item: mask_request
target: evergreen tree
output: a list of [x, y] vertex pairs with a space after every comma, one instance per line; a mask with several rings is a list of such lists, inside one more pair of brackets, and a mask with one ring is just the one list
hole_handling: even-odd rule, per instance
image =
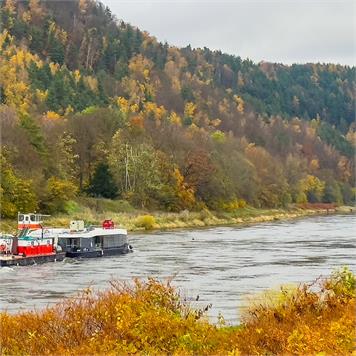
[[90, 195], [96, 197], [101, 197], [111, 199], [116, 198], [118, 190], [108, 166], [106, 163], [99, 163], [96, 168], [94, 173], [93, 178], [89, 187], [87, 190]]

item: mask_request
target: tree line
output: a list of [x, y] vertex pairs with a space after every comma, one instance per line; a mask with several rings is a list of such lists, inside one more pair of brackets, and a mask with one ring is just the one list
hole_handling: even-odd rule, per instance
[[66, 204], [78, 194], [127, 200], [136, 207], [172, 211], [196, 209], [235, 210], [248, 204], [259, 207], [281, 207], [291, 203], [322, 202], [350, 203], [355, 197], [354, 183], [354, 67], [315, 64], [287, 66], [254, 62], [207, 49], [178, 48], [160, 43], [154, 37], [115, 18], [107, 7], [96, 1], [83, 0], [66, 3], [65, 12], [60, 2], [23, 1], [7, 0], [0, 5], [0, 73], [1, 165], [2, 217], [14, 216], [17, 210], [41, 210], [53, 213], [66, 210]]

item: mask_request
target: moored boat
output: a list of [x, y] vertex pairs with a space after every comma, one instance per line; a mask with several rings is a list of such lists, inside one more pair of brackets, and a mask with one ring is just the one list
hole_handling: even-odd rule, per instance
[[50, 262], [62, 261], [65, 257], [65, 253], [57, 246], [56, 239], [52, 236], [45, 236], [42, 234], [36, 237], [31, 235], [32, 231], [36, 231], [40, 228], [43, 216], [39, 214], [18, 214], [18, 231], [16, 235], [3, 235], [0, 239], [0, 266], [22, 266]]
[[128, 244], [127, 233], [127, 229], [116, 228], [112, 219], [104, 220], [101, 226], [84, 226], [84, 221], [71, 221], [69, 229], [44, 227], [42, 219], [45, 215], [35, 214], [24, 214], [18, 213], [18, 234], [14, 236], [7, 235], [0, 239], [0, 266], [5, 266], [24, 265], [64, 260], [64, 257], [74, 258], [77, 257], [87, 258], [108, 256], [120, 254], [125, 254], [132, 251], [132, 247]]
[[66, 256], [70, 258], [81, 257], [86, 258], [108, 256], [127, 253], [132, 251], [132, 247], [128, 244], [127, 229], [116, 228], [112, 219], [104, 220], [101, 226], [85, 226], [83, 220], [71, 221], [69, 228], [48, 228], [34, 229], [28, 235], [35, 238], [46, 237], [54, 238], [57, 248], [64, 252]]
[[112, 220], [105, 220], [101, 226], [94, 226], [84, 227], [84, 221], [72, 221], [70, 225], [70, 229], [62, 230], [57, 234], [58, 244], [65, 252], [67, 257], [81, 257], [86, 258], [108, 256], [127, 253], [133, 250], [128, 243], [127, 233], [127, 229], [115, 228], [113, 221]]

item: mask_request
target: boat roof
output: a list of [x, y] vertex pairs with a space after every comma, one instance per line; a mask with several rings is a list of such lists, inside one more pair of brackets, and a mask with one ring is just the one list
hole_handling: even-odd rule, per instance
[[127, 230], [125, 229], [110, 229], [96, 228], [92, 228], [94, 229], [79, 231], [73, 231], [67, 230], [62, 232], [58, 234], [58, 238], [91, 238], [99, 236], [102, 237], [109, 237], [115, 235], [127, 235]]

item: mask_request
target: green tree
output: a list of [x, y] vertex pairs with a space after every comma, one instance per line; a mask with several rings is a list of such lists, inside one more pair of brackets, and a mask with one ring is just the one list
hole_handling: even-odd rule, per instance
[[108, 164], [104, 163], [99, 163], [96, 167], [92, 180], [87, 190], [90, 195], [96, 197], [101, 197], [111, 199], [113, 199], [117, 196], [118, 190], [111, 173]]
[[109, 159], [110, 167], [116, 179], [121, 194], [130, 200], [135, 205], [143, 207], [147, 206], [154, 200], [162, 186], [161, 158], [159, 153], [151, 146], [145, 143], [133, 145], [124, 140], [121, 130], [113, 136], [111, 151], [109, 155]]
[[342, 204], [343, 202], [343, 195], [339, 184], [334, 180], [328, 180], [325, 184], [324, 194], [322, 200], [326, 203], [335, 203]]
[[45, 157], [47, 153], [47, 149], [45, 140], [40, 127], [30, 115], [26, 114], [22, 114], [20, 118], [20, 124], [23, 129], [27, 132], [29, 140], [31, 144], [42, 157]]

